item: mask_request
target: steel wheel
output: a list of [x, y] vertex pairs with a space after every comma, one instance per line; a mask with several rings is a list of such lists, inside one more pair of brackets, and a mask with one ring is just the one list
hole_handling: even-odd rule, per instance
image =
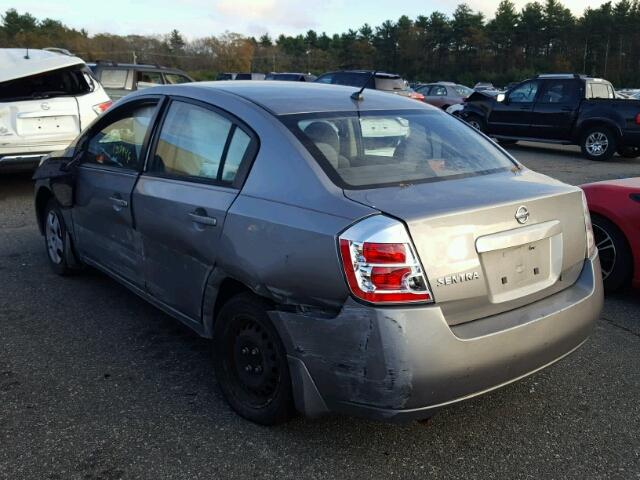
[[617, 254], [614, 241], [607, 231], [595, 224], [593, 226], [594, 235], [599, 255], [603, 278], [605, 281], [611, 274], [615, 266]]
[[232, 376], [234, 381], [235, 393], [254, 408], [261, 408], [267, 406], [273, 399], [281, 378], [277, 355], [274, 344], [267, 331], [260, 326], [256, 321], [249, 317], [238, 317], [236, 327], [232, 333], [233, 337], [233, 345], [227, 352], [227, 360], [232, 367]]
[[596, 157], [602, 156], [607, 150], [609, 145], [609, 140], [608, 136], [604, 133], [600, 131], [595, 131], [587, 136], [585, 143], [585, 148], [588, 153], [593, 156]]
[[48, 255], [52, 262], [57, 265], [62, 264], [64, 252], [64, 242], [60, 220], [56, 211], [54, 210], [50, 210], [47, 215], [45, 227], [45, 235]]
[[216, 319], [213, 333], [214, 361], [215, 372], [225, 399], [243, 417], [261, 424], [271, 425], [283, 422], [290, 418], [295, 411], [287, 355], [284, 347], [276, 329], [271, 322], [268, 312], [271, 307], [266, 301], [250, 293], [241, 293], [233, 297], [225, 303]]

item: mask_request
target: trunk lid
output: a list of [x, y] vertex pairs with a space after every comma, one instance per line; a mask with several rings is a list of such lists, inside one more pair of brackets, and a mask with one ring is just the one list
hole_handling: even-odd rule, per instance
[[[517, 308], [562, 290], [575, 282], [582, 268], [586, 249], [585, 228], [580, 190], [531, 171], [525, 170], [521, 172], [507, 172], [446, 181], [411, 184], [405, 186], [344, 191], [347, 197], [405, 221], [427, 276], [434, 297], [451, 326]], [[517, 211], [522, 219], [528, 217], [522, 224], [516, 218]], [[528, 215], [519, 208], [526, 207]]]
[[43, 146], [55, 143], [70, 142], [80, 133], [80, 122], [78, 104], [74, 97], [59, 97], [33, 100], [23, 100], [0, 103], [0, 147], [32, 147], [42, 144]]

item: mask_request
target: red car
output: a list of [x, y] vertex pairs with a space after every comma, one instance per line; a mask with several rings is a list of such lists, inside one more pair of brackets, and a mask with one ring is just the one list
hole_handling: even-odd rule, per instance
[[603, 276], [604, 284], [607, 291], [615, 291], [627, 285], [630, 281], [635, 288], [640, 288], [640, 177], [626, 179], [605, 181], [582, 185], [587, 201], [591, 215], [596, 245], [598, 247]]

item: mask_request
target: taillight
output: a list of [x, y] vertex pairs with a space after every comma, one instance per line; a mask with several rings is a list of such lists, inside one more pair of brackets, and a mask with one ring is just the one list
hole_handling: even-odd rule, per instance
[[640, 125], [640, 113], [638, 113], [635, 118], [635, 123], [638, 125]]
[[586, 235], [586, 245], [587, 243], [586, 256], [587, 258], [591, 258], [596, 252], [595, 238], [593, 233], [593, 229], [587, 200], [583, 191], [582, 193], [582, 198], [584, 218], [585, 223]]
[[424, 101], [425, 98], [423, 94], [417, 92], [413, 92], [411, 93], [410, 94], [410, 98], [412, 98], [420, 101]]
[[113, 102], [109, 100], [109, 101], [98, 104], [93, 106], [93, 109], [96, 114], [99, 115], [109, 109], [113, 103]]
[[414, 248], [404, 226], [400, 222], [380, 215], [367, 218], [351, 227], [339, 236], [339, 250], [346, 279], [351, 292], [356, 298], [375, 304], [406, 303], [421, 303], [433, 301], [425, 276]]

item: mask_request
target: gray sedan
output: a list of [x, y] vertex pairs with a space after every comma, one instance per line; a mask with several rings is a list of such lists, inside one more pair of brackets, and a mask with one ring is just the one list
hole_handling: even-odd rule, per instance
[[318, 84], [238, 81], [157, 87], [130, 95], [89, 127], [69, 149], [45, 160], [36, 173], [36, 211], [52, 269], [64, 276], [87, 265], [97, 268], [213, 342], [213, 368], [226, 399], [241, 416], [263, 424], [281, 423], [297, 411], [309, 416], [340, 412], [382, 419], [428, 418], [436, 409], [494, 389], [544, 368], [578, 348], [587, 338], [602, 307], [602, 276], [582, 191], [526, 169], [482, 134], [438, 109], [412, 100], [369, 90], [359, 97], [353, 87]]

